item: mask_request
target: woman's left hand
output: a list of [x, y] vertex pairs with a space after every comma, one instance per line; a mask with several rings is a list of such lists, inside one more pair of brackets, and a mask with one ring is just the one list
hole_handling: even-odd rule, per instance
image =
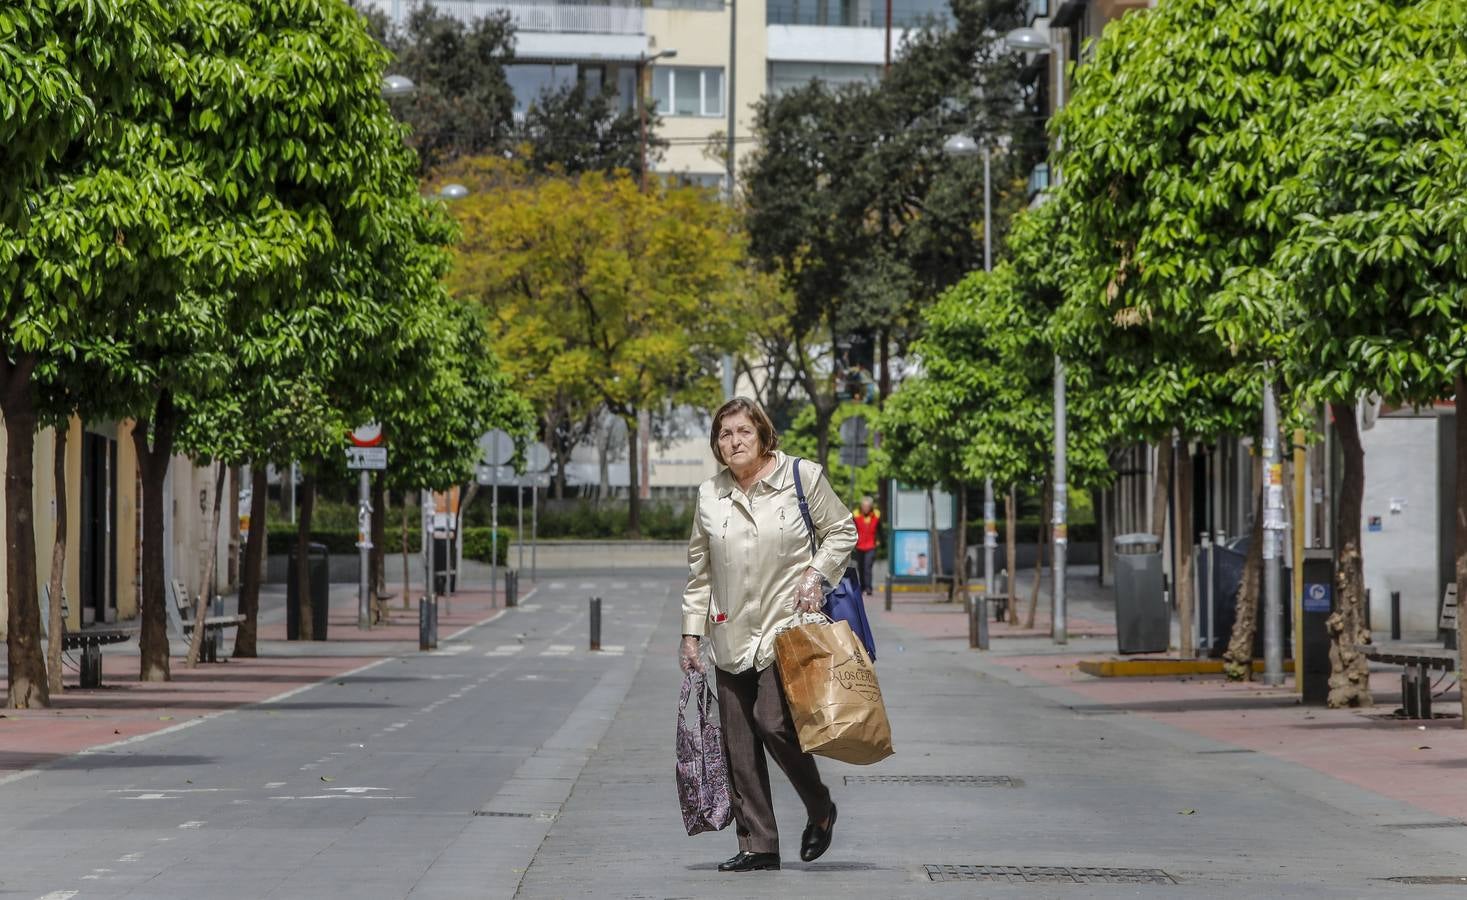
[[824, 603], [823, 578], [818, 570], [808, 567], [796, 587], [794, 607], [796, 612], [816, 613], [820, 611]]

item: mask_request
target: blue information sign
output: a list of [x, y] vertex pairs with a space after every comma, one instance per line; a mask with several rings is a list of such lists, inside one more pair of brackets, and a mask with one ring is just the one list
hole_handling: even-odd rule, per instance
[[1332, 586], [1327, 583], [1305, 583], [1303, 597], [1303, 611], [1311, 613], [1328, 613], [1332, 611]]

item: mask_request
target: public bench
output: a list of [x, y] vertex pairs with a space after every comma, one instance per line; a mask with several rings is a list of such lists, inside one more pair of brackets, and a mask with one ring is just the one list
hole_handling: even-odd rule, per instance
[[[170, 621], [176, 633], [186, 640], [191, 640], [195, 622], [195, 609], [189, 601], [189, 595], [180, 579], [171, 579], [170, 586], [171, 603], [166, 604]], [[199, 660], [206, 662], [218, 662], [224, 629], [236, 628], [245, 621], [246, 615], [207, 615], [203, 620], [204, 636]]]
[[[80, 631], [67, 631], [66, 624], [69, 614], [68, 598], [63, 588], [61, 603], [62, 625], [61, 645], [64, 652], [80, 651], [78, 669], [81, 688], [99, 688], [102, 683], [102, 667], [101, 646], [125, 642], [135, 635], [134, 631], [116, 628], [85, 628]], [[42, 586], [41, 628], [43, 636], [48, 636], [49, 614], [51, 599], [49, 584]]]
[[[1366, 644], [1357, 646], [1357, 650], [1369, 660], [1386, 664], [1402, 666], [1402, 714], [1409, 719], [1432, 719], [1432, 689], [1429, 673], [1434, 670], [1445, 672], [1458, 671], [1458, 652], [1433, 645], [1394, 643], [1384, 645]], [[1456, 584], [1449, 584], [1446, 590], [1438, 623], [1438, 629], [1455, 635], [1458, 613]]]

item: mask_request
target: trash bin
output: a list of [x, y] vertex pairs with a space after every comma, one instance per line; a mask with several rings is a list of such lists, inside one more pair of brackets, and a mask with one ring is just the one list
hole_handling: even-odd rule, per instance
[[1114, 585], [1118, 648], [1120, 653], [1146, 653], [1167, 651], [1170, 641], [1170, 611], [1165, 600], [1160, 542], [1153, 534], [1139, 533], [1118, 536], [1113, 540], [1116, 557]]
[[[1204, 634], [1216, 636], [1207, 640], [1207, 652], [1210, 657], [1220, 658], [1229, 645], [1236, 616], [1236, 601], [1252, 536], [1244, 534], [1212, 547], [1211, 584], [1207, 577], [1209, 562], [1205, 551], [1197, 557], [1199, 593], [1197, 601]], [[1284, 565], [1281, 578], [1282, 630], [1285, 658], [1292, 658], [1293, 650], [1292, 623], [1292, 568]], [[1263, 598], [1260, 584], [1253, 653], [1255, 660], [1263, 657]]]
[[[310, 543], [307, 550], [310, 594], [312, 608], [313, 640], [322, 641], [327, 640], [329, 605], [329, 551], [324, 544]], [[297, 587], [296, 568], [296, 546], [292, 543], [287, 567], [287, 640], [300, 640], [300, 600]]]
[[434, 553], [434, 582], [436, 595], [453, 594], [456, 590], [457, 575], [456, 568], [456, 554], [450, 554], [451, 543], [447, 537], [439, 537], [435, 535], [433, 539]]

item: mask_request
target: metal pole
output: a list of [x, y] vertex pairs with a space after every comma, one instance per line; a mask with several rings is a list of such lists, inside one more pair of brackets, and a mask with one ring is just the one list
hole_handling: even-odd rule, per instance
[[524, 559], [525, 543], [523, 539], [524, 510], [523, 497], [523, 485], [517, 480], [516, 486], [517, 502], [517, 524], [516, 543], [518, 554], [517, 570], [523, 571], [524, 566]]
[[729, 45], [727, 83], [727, 107], [726, 180], [727, 200], [731, 205], [735, 196], [736, 180], [736, 160], [735, 155], [737, 115], [736, 88], [737, 66], [737, 0], [728, 0], [729, 18]]
[[598, 596], [589, 599], [589, 622], [590, 626], [589, 647], [590, 651], [599, 651], [601, 647], [601, 610], [602, 600]]
[[[1053, 595], [1052, 638], [1056, 644], [1067, 644], [1067, 611], [1066, 602], [1067, 550], [1068, 541], [1067, 526], [1066, 391], [1064, 363], [1057, 352], [1054, 357], [1054, 454], [1052, 527], [1054, 580]], [[1063, 109], [1065, 102], [1065, 68], [1066, 42], [1063, 36], [1050, 50], [1056, 64], [1055, 101], [1056, 114]], [[1060, 183], [1060, 168], [1057, 162], [1053, 166], [1053, 181], [1056, 186]]]
[[422, 544], [424, 560], [425, 584], [423, 591], [423, 596], [429, 599], [429, 607], [431, 612], [431, 599], [434, 593], [433, 527], [434, 515], [433, 496], [431, 490], [423, 490], [421, 494], [422, 512]]
[[491, 603], [495, 602], [494, 598], [496, 594], [498, 582], [498, 565], [497, 552], [498, 534], [499, 472], [500, 466], [496, 464], [493, 468], [491, 479], [491, 508], [492, 512], [491, 529]]
[[537, 543], [538, 521], [538, 485], [533, 485], [532, 490], [532, 526], [531, 559], [532, 582], [537, 581]]
[[370, 487], [370, 476], [367, 470], [362, 470], [359, 474], [358, 546], [359, 552], [359, 629], [367, 630], [371, 629], [370, 589], [371, 523]]
[[[997, 539], [995, 502], [991, 477], [985, 479], [983, 507], [984, 526], [983, 615], [985, 622], [989, 611], [987, 601], [993, 594], [993, 568]], [[983, 147], [984, 199], [984, 272], [991, 271], [992, 259], [992, 204], [991, 149], [985, 136]], [[982, 645], [987, 650], [986, 629], [985, 623]]]
[[285, 494], [287, 501], [289, 519], [292, 524], [297, 523], [296, 498], [295, 493], [296, 489], [297, 465], [294, 460], [289, 464], [288, 481], [285, 487]]
[[1268, 685], [1281, 685], [1284, 679], [1283, 667], [1281, 572], [1281, 541], [1283, 526], [1282, 466], [1279, 461], [1278, 434], [1278, 413], [1270, 365], [1265, 371], [1262, 442], [1265, 491], [1262, 556], [1264, 563], [1264, 597], [1265, 601], [1263, 682]]

